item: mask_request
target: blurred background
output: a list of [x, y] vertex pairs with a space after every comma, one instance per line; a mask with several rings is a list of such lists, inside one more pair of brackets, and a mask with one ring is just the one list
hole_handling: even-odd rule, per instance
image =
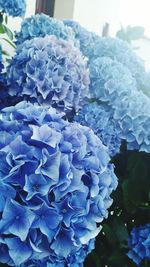
[[[150, 1], [148, 0], [96, 0], [35, 0], [29, 1], [26, 2], [28, 3], [27, 7], [26, 18], [36, 13], [44, 12], [49, 15], [59, 19], [65, 18], [69, 19], [73, 19], [79, 22], [83, 26], [90, 30], [102, 35], [103, 29], [105, 25], [105, 32], [111, 36], [115, 36], [117, 32], [123, 27], [125, 28], [130, 25], [130, 27], [139, 26], [143, 27], [145, 29], [144, 34], [132, 42], [133, 45], [137, 52], [145, 61], [146, 67], [150, 69], [150, 20], [149, 12], [150, 8]], [[20, 28], [21, 20], [20, 18], [16, 18], [14, 23], [14, 19], [9, 19], [9, 24], [13, 30], [17, 30]]]

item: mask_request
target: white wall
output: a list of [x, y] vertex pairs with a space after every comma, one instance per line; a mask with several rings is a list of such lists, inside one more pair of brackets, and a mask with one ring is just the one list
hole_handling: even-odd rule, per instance
[[[146, 27], [146, 34], [150, 36], [150, 17], [149, 13], [150, 7], [150, 0], [76, 0], [75, 3], [74, 15], [73, 18], [89, 29], [101, 34], [103, 25], [107, 22], [110, 23], [110, 31], [111, 35], [115, 35], [116, 31], [119, 29], [121, 24], [124, 26], [131, 25], [140, 25]], [[62, 0], [62, 3], [65, 2], [65, 0]]]
[[55, 0], [54, 16], [55, 18], [64, 19], [72, 19], [73, 17], [74, 11], [75, 1], [77, 0]]
[[[103, 26], [106, 22], [108, 22], [114, 26], [115, 28], [118, 22], [118, 15], [119, 17], [118, 10], [119, 12], [118, 7], [120, 1], [121, 0], [76, 0], [75, 5], [74, 15], [73, 18], [79, 22], [85, 27], [92, 31], [94, 31], [100, 34], [101, 34]], [[117, 7], [118, 8], [115, 8], [113, 7]]]

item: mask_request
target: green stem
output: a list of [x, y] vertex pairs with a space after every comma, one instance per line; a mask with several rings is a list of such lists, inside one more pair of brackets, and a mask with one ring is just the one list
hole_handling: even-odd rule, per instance
[[2, 40], [6, 41], [8, 43], [15, 49], [16, 49], [16, 45], [6, 38], [2, 38]]

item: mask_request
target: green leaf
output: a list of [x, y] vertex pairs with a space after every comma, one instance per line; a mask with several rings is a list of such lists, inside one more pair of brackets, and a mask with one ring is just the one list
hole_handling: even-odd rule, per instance
[[13, 33], [12, 32], [7, 26], [3, 25], [5, 32], [11, 41], [12, 39], [13, 41]]
[[0, 24], [4, 23], [3, 22], [3, 15], [4, 14], [0, 13]]
[[124, 254], [119, 250], [114, 250], [112, 255], [109, 260], [110, 264], [110, 266], [108, 263], [108, 266], [118, 267], [125, 266], [126, 262], [126, 255]]
[[128, 232], [124, 222], [122, 221], [121, 221], [120, 217], [119, 217], [115, 218], [115, 219], [113, 223], [113, 230], [116, 236], [117, 236], [117, 240], [119, 241], [121, 247], [126, 247], [125, 244], [127, 245], [128, 243]]
[[106, 224], [103, 224], [103, 229], [102, 230], [104, 233], [106, 237], [109, 244], [113, 247], [117, 246], [116, 245], [117, 240], [114, 232], [110, 226]]
[[6, 56], [10, 56], [8, 52], [4, 50], [2, 50], [2, 54]]
[[0, 24], [0, 34], [4, 34], [5, 32], [4, 25]]
[[8, 21], [8, 16], [6, 14], [5, 18], [5, 22], [7, 25]]
[[142, 197], [140, 189], [138, 186], [138, 184], [133, 182], [129, 180], [127, 180], [123, 182], [122, 187], [124, 200], [124, 204], [126, 209], [129, 213], [134, 213], [142, 201]]
[[16, 45], [9, 40], [5, 38], [1, 38], [8, 43], [15, 49], [16, 47]]

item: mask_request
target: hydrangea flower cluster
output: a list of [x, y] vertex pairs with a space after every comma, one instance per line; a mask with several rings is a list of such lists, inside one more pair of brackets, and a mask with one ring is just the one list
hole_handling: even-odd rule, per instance
[[107, 146], [108, 147], [110, 156], [113, 156], [119, 153], [121, 144], [121, 139], [119, 135], [118, 134], [117, 128], [118, 126], [117, 121], [115, 121], [113, 117], [113, 113], [110, 107], [104, 104], [99, 104], [96, 102], [95, 102], [85, 105], [79, 113], [75, 118], [76, 121], [93, 129], [94, 133], [99, 137], [103, 144]]
[[1, 138], [0, 143], [0, 210], [1, 214], [0, 223], [0, 244], [2, 253], [0, 256], [0, 261], [7, 263], [12, 266], [20, 266], [29, 262], [29, 266], [34, 266], [31, 261], [41, 261], [49, 257], [50, 264], [47, 266], [64, 266], [65, 261], [73, 261], [74, 254], [84, 258], [92, 246], [91, 242], [99, 232], [101, 228], [97, 223], [101, 223], [108, 215], [108, 209], [112, 203], [110, 195], [117, 185], [117, 179], [114, 173], [114, 169], [113, 165], [109, 163], [110, 159], [106, 148], [92, 130], [75, 123], [70, 123], [61, 119], [62, 114], [57, 114], [53, 108], [48, 109], [37, 105], [25, 102], [21, 102], [15, 106], [5, 108], [1, 113], [0, 122], [1, 126], [0, 131]]
[[118, 122], [119, 127], [117, 128], [120, 138], [124, 139], [128, 142], [127, 147], [130, 150], [134, 150], [143, 151], [149, 153], [150, 153], [150, 136], [149, 132], [150, 126], [150, 111], [149, 107], [150, 105], [150, 101], [148, 97], [146, 96], [141, 92], [136, 92], [123, 99], [119, 102], [115, 109], [114, 114], [114, 120]]
[[84, 55], [89, 59], [93, 57], [93, 52], [96, 40], [100, 37], [93, 32], [90, 32], [79, 24], [79, 23], [72, 20], [64, 20], [64, 24], [72, 28], [75, 34], [75, 38], [78, 40], [79, 40], [80, 45], [80, 49], [83, 54]]
[[21, 267], [41, 267], [45, 266], [50, 267], [65, 267], [63, 266], [72, 267], [83, 267], [83, 263], [88, 254], [94, 249], [95, 245], [95, 239], [91, 239], [88, 244], [82, 246], [76, 253], [77, 254], [72, 254], [66, 259], [64, 260], [63, 258], [62, 260], [58, 262], [58, 260], [53, 258], [48, 257], [45, 259], [40, 261], [34, 260], [30, 260], [24, 264], [21, 265]]
[[13, 17], [20, 17], [24, 16], [26, 9], [26, 0], [0, 0], [0, 11], [3, 13], [5, 13]]
[[148, 224], [144, 226], [140, 226], [139, 228], [133, 228], [129, 241], [129, 248], [130, 250], [127, 255], [131, 259], [139, 266], [143, 259], [144, 260], [150, 260], [150, 224]]
[[114, 106], [114, 102], [120, 101], [120, 98], [130, 95], [133, 91], [137, 91], [136, 87], [136, 83], [129, 70], [120, 63], [111, 59], [108, 57], [98, 57], [98, 58], [90, 61], [90, 66], [89, 64], [91, 82], [90, 86], [90, 90], [92, 98], [95, 98], [101, 101], [106, 102]]
[[137, 55], [134, 51], [133, 49], [127, 42], [120, 39], [114, 38], [113, 38], [100, 37], [95, 40], [93, 52], [93, 58], [102, 57], [108, 57], [112, 59], [112, 60], [116, 60], [121, 63], [129, 70], [131, 74], [135, 79], [137, 84], [137, 88], [150, 96], [150, 81], [150, 73], [147, 73], [145, 69], [144, 63]]
[[75, 40], [75, 35], [73, 31], [70, 27], [65, 26], [63, 22], [50, 17], [44, 14], [39, 14], [32, 16], [23, 20], [21, 26], [21, 31], [16, 34], [17, 44], [20, 44], [27, 40], [29, 40], [35, 37], [44, 37], [47, 35], [55, 35], [58, 39], [71, 40], [72, 40], [74, 44]]
[[87, 63], [78, 49], [73, 46], [71, 42], [63, 40], [59, 40], [54, 36], [47, 36], [43, 38], [39, 37], [25, 42], [17, 48], [16, 53], [8, 69], [8, 74], [9, 82], [11, 86], [10, 91], [10, 95], [14, 96], [23, 97], [30, 101], [37, 102], [41, 104], [45, 103], [49, 106], [51, 105], [66, 112], [68, 110], [73, 110], [77, 111], [83, 104], [86, 97], [87, 98], [89, 94], [89, 73], [87, 69]]
[[[150, 152], [150, 137], [149, 133], [150, 123], [150, 112], [149, 108], [150, 102], [149, 98], [136, 89], [136, 83], [134, 78], [130, 74], [127, 68], [118, 62], [106, 57], [101, 57], [90, 62], [91, 86], [91, 95], [98, 103], [87, 104], [79, 113], [80, 114], [74, 118], [79, 122], [93, 129], [96, 134], [100, 137], [104, 144], [108, 146], [111, 157], [112, 156], [119, 152], [120, 145], [122, 140], [126, 140], [128, 149], [133, 150], [144, 151], [148, 153]], [[101, 115], [103, 119], [100, 119]]]

